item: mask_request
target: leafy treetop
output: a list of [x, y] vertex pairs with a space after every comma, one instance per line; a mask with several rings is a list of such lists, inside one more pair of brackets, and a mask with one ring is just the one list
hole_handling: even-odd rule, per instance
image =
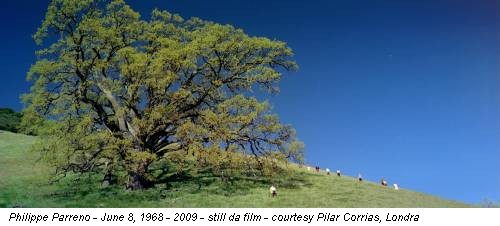
[[[295, 138], [295, 130], [290, 126], [281, 124], [277, 116], [270, 111], [269, 103], [260, 101], [250, 95], [256, 88], [272, 93], [278, 92], [277, 82], [281, 79], [281, 71], [297, 69], [296, 63], [289, 59], [293, 54], [291, 49], [283, 42], [261, 37], [250, 37], [240, 29], [195, 18], [187, 20], [166, 11], [153, 10], [149, 20], [144, 19], [122, 0], [53, 0], [48, 7], [43, 23], [33, 37], [41, 47], [37, 52], [38, 60], [29, 70], [28, 79], [34, 82], [30, 93], [22, 97], [27, 105], [22, 124], [24, 131], [41, 131], [45, 138], [35, 147], [45, 153], [46, 159], [56, 167], [58, 173], [95, 171], [104, 173], [107, 177], [126, 172], [126, 183], [129, 188], [138, 189], [153, 185], [159, 175], [155, 173], [158, 168], [173, 167], [179, 170], [209, 168], [217, 172], [229, 167], [253, 169], [269, 174], [278, 161], [302, 161], [303, 144]], [[47, 120], [52, 123], [40, 123]]]

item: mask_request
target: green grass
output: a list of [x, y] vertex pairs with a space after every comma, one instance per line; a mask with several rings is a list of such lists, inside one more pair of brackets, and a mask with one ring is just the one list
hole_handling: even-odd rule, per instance
[[170, 183], [169, 187], [161, 186], [144, 191], [127, 191], [120, 187], [113, 187], [101, 188], [91, 178], [76, 180], [72, 176], [55, 183], [49, 183], [50, 168], [38, 161], [38, 154], [29, 151], [30, 146], [34, 144], [37, 138], [13, 133], [0, 131], [0, 207], [471, 207], [470, 205], [443, 199], [433, 196], [403, 189], [398, 191], [370, 182], [358, 182], [353, 178], [322, 175], [297, 168], [294, 175], [277, 179], [278, 185], [278, 198], [269, 198], [269, 182], [244, 178], [235, 179], [230, 183], [222, 183], [219, 178], [211, 177], [204, 177], [200, 180], [183, 180]]

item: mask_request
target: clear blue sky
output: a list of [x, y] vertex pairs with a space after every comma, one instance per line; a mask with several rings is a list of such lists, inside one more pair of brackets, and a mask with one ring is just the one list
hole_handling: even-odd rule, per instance
[[[376, 181], [383, 177], [391, 183], [398, 183], [402, 187], [470, 203], [477, 203], [486, 198], [500, 203], [500, 5], [499, 1], [423, 0], [416, 1], [382, 0], [300, 1], [277, 0], [229, 1], [159, 0], [143, 1], [127, 1], [144, 16], [148, 16], [152, 8], [157, 7], [181, 14], [185, 18], [195, 16], [221, 23], [228, 23], [243, 29], [251, 35], [264, 36], [285, 41], [294, 49], [300, 71], [284, 75], [280, 94], [270, 98], [275, 110], [286, 123], [293, 124], [306, 146], [306, 159], [309, 164], [338, 169], [350, 175], [363, 174], [366, 179]], [[10, 0], [1, 2], [0, 12], [2, 32], [0, 36], [0, 106], [21, 110], [19, 95], [29, 90], [29, 84], [25, 80], [25, 74], [35, 59], [34, 52], [36, 47], [30, 37], [42, 20], [48, 1]]]

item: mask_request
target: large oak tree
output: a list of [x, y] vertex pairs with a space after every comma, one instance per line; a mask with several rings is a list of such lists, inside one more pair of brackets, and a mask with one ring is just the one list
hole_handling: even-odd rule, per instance
[[277, 83], [281, 77], [281, 72], [296, 69], [296, 63], [290, 59], [293, 53], [285, 43], [261, 37], [250, 37], [240, 29], [195, 18], [185, 20], [179, 16], [165, 11], [154, 10], [148, 19], [144, 19], [122, 0], [53, 0], [48, 7], [45, 18], [33, 38], [41, 48], [37, 53], [38, 59], [28, 72], [28, 79], [34, 82], [30, 93], [23, 97], [27, 105], [22, 123], [25, 131], [43, 130], [41, 142], [34, 147], [43, 152], [46, 160], [55, 166], [59, 175], [69, 172], [100, 172], [108, 179], [121, 173], [128, 179], [121, 180], [131, 189], [142, 189], [153, 185], [157, 176], [153, 171], [163, 167], [175, 166], [180, 171], [192, 166], [208, 167], [216, 173], [226, 167], [232, 167], [250, 171], [254, 169], [264, 172], [271, 166], [276, 167], [276, 161], [301, 161], [303, 144], [296, 139], [294, 130], [291, 126], [281, 124], [277, 116], [271, 113], [269, 104], [251, 97], [255, 90], [278, 92]]

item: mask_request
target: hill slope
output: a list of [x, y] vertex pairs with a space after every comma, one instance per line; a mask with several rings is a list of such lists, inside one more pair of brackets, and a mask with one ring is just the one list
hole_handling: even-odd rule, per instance
[[286, 187], [287, 178], [284, 185], [278, 187], [278, 198], [272, 198], [268, 197], [268, 184], [262, 182], [245, 180], [235, 182], [229, 185], [215, 182], [200, 184], [199, 182], [185, 181], [173, 182], [169, 188], [157, 188], [144, 191], [126, 191], [118, 187], [99, 188], [97, 184], [84, 180], [76, 181], [68, 179], [55, 183], [49, 184], [49, 168], [43, 164], [36, 161], [38, 154], [29, 152], [29, 148], [38, 138], [8, 132], [0, 131], [0, 187], [0, 207], [173, 207], [471, 207], [465, 204], [407, 190], [396, 191], [370, 182], [357, 182], [354, 178], [331, 176], [307, 172], [303, 169], [296, 169], [301, 177]]

